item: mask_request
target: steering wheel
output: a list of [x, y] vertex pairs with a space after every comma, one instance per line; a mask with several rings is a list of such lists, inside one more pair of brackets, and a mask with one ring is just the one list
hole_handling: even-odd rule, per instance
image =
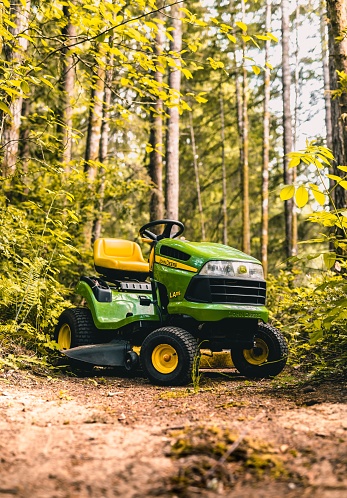
[[[140, 236], [146, 239], [151, 239], [149, 240], [157, 241], [161, 240], [165, 238], [175, 238], [182, 234], [184, 230], [184, 226], [182, 222], [166, 219], [158, 220], [150, 222], [141, 227], [139, 231]], [[154, 227], [159, 225], [165, 225], [163, 230], [161, 234], [156, 234], [149, 230], [149, 228]], [[172, 229], [174, 226], [178, 226], [178, 231], [171, 234]]]

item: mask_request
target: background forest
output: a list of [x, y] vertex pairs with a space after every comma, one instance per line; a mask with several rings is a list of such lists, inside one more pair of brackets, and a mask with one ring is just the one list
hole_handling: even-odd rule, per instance
[[268, 302], [274, 324], [283, 330], [290, 342], [292, 363], [323, 375], [345, 373], [347, 354], [345, 280], [345, 198], [347, 162], [347, 137], [345, 124], [347, 79], [347, 9], [342, 0], [277, 1], [265, 0], [234, 1], [98, 0], [4, 0], [0, 6], [0, 139], [1, 181], [0, 204], [0, 329], [1, 365], [13, 366], [44, 361], [50, 348], [56, 347], [51, 335], [60, 312], [74, 299], [73, 290], [81, 274], [92, 274], [92, 242], [101, 235], [136, 240], [139, 227], [150, 220], [164, 218], [180, 219], [186, 226], [185, 238], [218, 242], [234, 246], [262, 260], [269, 284]]

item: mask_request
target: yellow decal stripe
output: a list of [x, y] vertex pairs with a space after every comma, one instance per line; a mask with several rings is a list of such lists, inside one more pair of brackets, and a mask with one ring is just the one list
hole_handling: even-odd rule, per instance
[[172, 260], [168, 258], [164, 258], [159, 256], [156, 256], [155, 261], [160, 264], [171, 268], [184, 270], [194, 272], [199, 271], [195, 268], [176, 261]]

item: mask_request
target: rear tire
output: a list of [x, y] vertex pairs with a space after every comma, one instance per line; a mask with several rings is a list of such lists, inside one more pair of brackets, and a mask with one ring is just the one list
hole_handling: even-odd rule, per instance
[[288, 349], [286, 341], [281, 332], [269, 324], [259, 323], [257, 332], [255, 335], [255, 346], [251, 349], [245, 349], [238, 347], [232, 348], [232, 360], [234, 365], [241, 375], [251, 378], [264, 378], [276, 376], [282, 371], [286, 364], [288, 356]]
[[90, 310], [86, 308], [70, 308], [64, 310], [60, 316], [58, 323], [55, 329], [54, 336], [55, 341], [58, 343], [60, 350], [69, 349], [75, 347], [97, 343], [97, 330], [94, 324]]
[[198, 354], [198, 347], [196, 339], [186, 330], [176, 327], [163, 327], [154, 331], [146, 337], [141, 347], [140, 358], [142, 367], [145, 374], [153, 384], [165, 386], [185, 385], [192, 381], [192, 372], [196, 365], [195, 359]]

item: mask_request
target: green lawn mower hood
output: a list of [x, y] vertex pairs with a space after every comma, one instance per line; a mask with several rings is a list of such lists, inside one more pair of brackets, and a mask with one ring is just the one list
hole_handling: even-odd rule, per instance
[[168, 299], [167, 309], [169, 314], [186, 314], [200, 321], [217, 321], [225, 318], [238, 317], [256, 318], [267, 322], [268, 314], [265, 304], [266, 285], [263, 275], [262, 265], [258, 260], [234, 248], [221, 244], [205, 242], [191, 242], [179, 239], [164, 238], [157, 242], [154, 250], [155, 254], [152, 267], [154, 280], [166, 287]]

